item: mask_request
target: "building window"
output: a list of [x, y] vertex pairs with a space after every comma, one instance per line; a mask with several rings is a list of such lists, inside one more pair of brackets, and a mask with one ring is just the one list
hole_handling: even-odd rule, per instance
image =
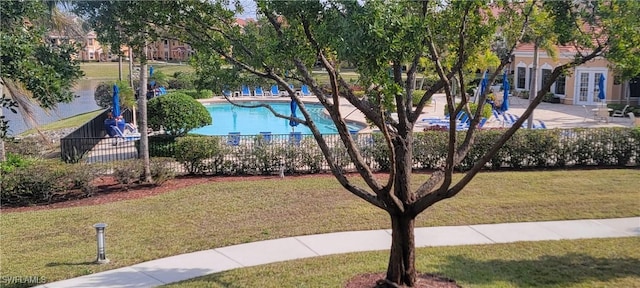
[[94, 41], [93, 40], [95, 39], [88, 39], [88, 44], [89, 46], [93, 46], [94, 45]]
[[629, 80], [630, 97], [635, 97], [633, 98], [640, 97], [640, 75]]
[[92, 60], [94, 59], [94, 52], [89, 52], [89, 59]]
[[517, 84], [516, 88], [519, 89], [526, 89], [526, 79], [526, 68], [524, 67], [517, 67]]
[[554, 93], [557, 95], [565, 95], [566, 76], [564, 75], [560, 75], [557, 79], [555, 83], [555, 89]]

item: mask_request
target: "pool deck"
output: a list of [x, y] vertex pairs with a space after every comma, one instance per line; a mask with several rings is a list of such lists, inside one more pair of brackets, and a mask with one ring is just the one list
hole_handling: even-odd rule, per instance
[[[615, 117], [609, 117], [608, 122], [601, 120], [595, 120], [590, 113], [591, 109], [596, 107], [588, 107], [588, 112], [580, 105], [541, 103], [534, 112], [534, 119], [543, 121], [548, 129], [558, 128], [563, 128], [588, 127], [592, 128], [599, 127], [632, 127], [632, 123], [629, 118]], [[440, 118], [444, 117], [444, 107], [446, 104], [446, 99], [444, 94], [435, 94], [430, 104], [423, 109], [423, 112], [419, 118], [436, 117]], [[345, 120], [366, 124], [365, 116], [352, 105], [345, 99], [341, 99], [340, 106], [341, 114], [345, 116]], [[522, 115], [526, 109], [529, 100], [514, 97], [510, 97], [510, 108], [507, 112], [517, 116]], [[290, 101], [290, 97], [233, 97], [232, 100], [245, 101], [281, 101], [286, 102]], [[226, 102], [223, 97], [216, 97], [208, 99], [199, 99], [202, 104]], [[484, 125], [487, 127], [499, 127], [502, 125], [493, 117]], [[304, 102], [313, 103], [318, 103], [318, 99], [313, 96], [301, 97]], [[413, 131], [421, 131], [425, 127], [417, 125]], [[360, 132], [369, 132], [373, 129], [365, 128]]]

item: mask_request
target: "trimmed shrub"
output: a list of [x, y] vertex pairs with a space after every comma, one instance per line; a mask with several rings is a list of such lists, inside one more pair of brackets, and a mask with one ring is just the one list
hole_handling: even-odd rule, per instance
[[[492, 116], [492, 110], [491, 105], [489, 105], [488, 103], [483, 106], [483, 110], [481, 116], [488, 119]], [[469, 103], [469, 108], [471, 113], [475, 113], [478, 107], [478, 104], [476, 103]], [[446, 104], [444, 108], [445, 109], [444, 112], [446, 116], [448, 113], [448, 104]]]
[[173, 159], [169, 158], [150, 158], [150, 170], [152, 178], [153, 178], [154, 184], [159, 186], [171, 179], [175, 178], [175, 172], [170, 165]]
[[7, 173], [2, 173], [3, 180], [0, 184], [0, 194], [3, 206], [18, 206], [33, 205], [50, 202], [57, 197], [65, 198], [65, 195], [75, 190], [80, 190], [85, 196], [89, 196], [94, 191], [91, 182], [96, 172], [91, 165], [75, 165], [65, 164], [56, 160], [39, 160], [26, 165], [18, 167]]
[[186, 137], [177, 137], [175, 145], [175, 156], [176, 160], [183, 165], [189, 174], [203, 174], [207, 171], [212, 169], [217, 170], [210, 166], [219, 166], [222, 162], [222, 156], [219, 137], [195, 136], [188, 136]]
[[124, 189], [129, 189], [130, 186], [134, 184], [139, 183], [141, 179], [144, 172], [144, 167], [141, 161], [137, 159], [130, 159], [128, 160], [119, 161], [117, 166], [113, 170], [113, 175], [118, 183], [122, 185]]
[[159, 97], [155, 97], [148, 102], [148, 122], [152, 129], [159, 130], [163, 128], [168, 135], [181, 136], [186, 134], [193, 129], [212, 124], [212, 117], [204, 106], [196, 100], [183, 93], [175, 92]]

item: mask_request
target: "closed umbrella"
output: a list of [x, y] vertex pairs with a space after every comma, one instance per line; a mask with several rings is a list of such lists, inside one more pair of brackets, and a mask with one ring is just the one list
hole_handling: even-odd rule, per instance
[[605, 101], [605, 78], [603, 74], [600, 74], [600, 77], [598, 85], [599, 89], [598, 97], [604, 105]]
[[481, 95], [484, 93], [487, 88], [488, 81], [487, 77], [487, 73], [486, 70], [483, 74], [483, 76], [480, 82], [480, 87], [476, 91], [473, 102], [476, 103], [478, 103]]
[[[150, 66], [149, 71], [149, 78], [152, 78], [154, 73], [154, 67], [152, 66]], [[155, 86], [155, 81], [150, 81], [149, 84], [152, 88]]]
[[[297, 102], [296, 104], [295, 100], [292, 100], [290, 104], [291, 112], [291, 117], [297, 117], [296, 113], [297, 107]], [[290, 120], [289, 123], [289, 124], [292, 128], [292, 132], [293, 131], [295, 126], [299, 125], [299, 123], [298, 122], [294, 120]]]
[[509, 98], [510, 84], [508, 80], [506, 70], [503, 75], [503, 101], [500, 110], [503, 112], [507, 111], [509, 108]]
[[114, 118], [118, 118], [116, 117], [120, 116], [120, 105], [119, 94], [119, 90], [118, 86], [114, 84], [113, 89], [113, 105], [112, 114]]
[[481, 81], [480, 90], [480, 95], [482, 95], [485, 91], [487, 87], [488, 83], [488, 79], [487, 78], [488, 76], [486, 70], [483, 75], [483, 77]]

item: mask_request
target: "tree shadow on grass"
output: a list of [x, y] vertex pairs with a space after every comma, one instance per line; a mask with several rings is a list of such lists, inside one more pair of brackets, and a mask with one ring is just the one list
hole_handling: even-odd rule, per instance
[[459, 255], [448, 257], [448, 263], [440, 267], [442, 274], [447, 275], [458, 281], [473, 284], [490, 284], [498, 282], [508, 282], [519, 287], [530, 287], [565, 286], [590, 281], [599, 281], [606, 282], [618, 278], [633, 276], [640, 277], [640, 259], [630, 258], [597, 258], [585, 254], [571, 253], [560, 256], [543, 256], [536, 259], [516, 260], [499, 260], [479, 261], [475, 259]]
[[85, 261], [83, 262], [51, 262], [46, 264], [45, 266], [48, 267], [65, 266], [69, 266], [88, 265], [101, 265], [94, 261]]
[[228, 275], [224, 273], [216, 273], [210, 274], [205, 276], [174, 283], [162, 286], [160, 287], [170, 288], [175, 286], [172, 285], [178, 286], [185, 285], [191, 287], [207, 287], [209, 286], [214, 287], [237, 288], [243, 287], [238, 284], [230, 282], [231, 281], [223, 279]]

